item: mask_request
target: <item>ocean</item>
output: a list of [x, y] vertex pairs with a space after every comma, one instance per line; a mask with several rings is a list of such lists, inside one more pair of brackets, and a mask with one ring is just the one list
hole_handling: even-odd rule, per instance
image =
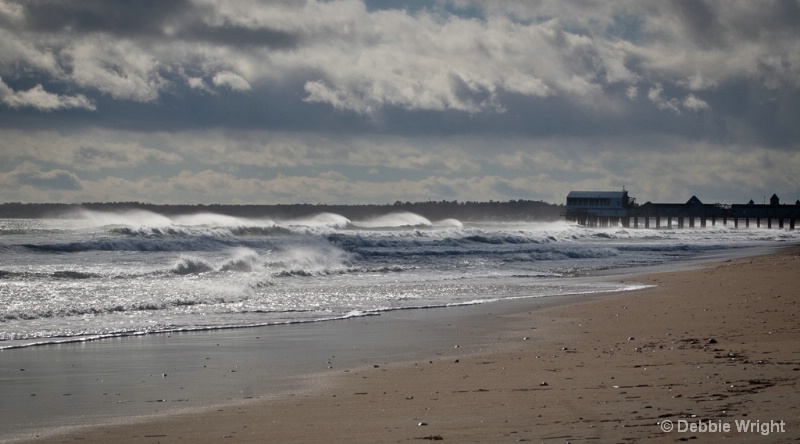
[[171, 217], [144, 211], [114, 213], [83, 211], [65, 219], [0, 219], [0, 349], [14, 349], [131, 336], [325, 322], [341, 319], [379, 315], [384, 312], [489, 303], [508, 299], [597, 293], [633, 289], [635, 285], [579, 277], [594, 271], [663, 264], [709, 252], [759, 246], [772, 247], [799, 241], [800, 232], [724, 226], [692, 229], [660, 229], [586, 228], [564, 222], [463, 222], [453, 219], [433, 221], [412, 213], [394, 213], [366, 220], [350, 220], [334, 213], [293, 220], [245, 219], [210, 213]]

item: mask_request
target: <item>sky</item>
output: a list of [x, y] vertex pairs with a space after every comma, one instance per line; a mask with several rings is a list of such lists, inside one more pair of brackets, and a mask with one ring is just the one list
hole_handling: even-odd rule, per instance
[[440, 200], [476, 201], [524, 199], [563, 203], [569, 190], [626, 190], [640, 202], [684, 202], [694, 194], [705, 203], [761, 203], [775, 192], [786, 203], [800, 199], [800, 1], [782, 0], [626, 0], [593, 2], [553, 0], [266, 0], [139, 0], [0, 0], [0, 202], [114, 202], [256, 204], [302, 203], [353, 204]]

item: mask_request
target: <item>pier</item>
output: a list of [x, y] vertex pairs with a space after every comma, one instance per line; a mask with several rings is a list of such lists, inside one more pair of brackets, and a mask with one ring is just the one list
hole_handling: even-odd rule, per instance
[[795, 230], [800, 216], [800, 200], [792, 204], [781, 204], [777, 195], [773, 194], [768, 204], [755, 204], [752, 200], [746, 204], [704, 204], [694, 195], [686, 203], [655, 203], [649, 202], [639, 205], [629, 196], [627, 191], [573, 191], [568, 194], [565, 215], [566, 220], [590, 227], [608, 227], [621, 226], [627, 228], [669, 229], [678, 228], [702, 228], [719, 225], [737, 228], [744, 227], [771, 228]]

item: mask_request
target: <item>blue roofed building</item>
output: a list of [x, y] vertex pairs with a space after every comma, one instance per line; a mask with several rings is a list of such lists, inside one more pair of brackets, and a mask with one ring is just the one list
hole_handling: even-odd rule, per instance
[[565, 216], [568, 221], [576, 221], [582, 224], [592, 224], [591, 220], [624, 218], [627, 217], [630, 209], [635, 207], [635, 199], [630, 197], [627, 191], [571, 191], [567, 197]]

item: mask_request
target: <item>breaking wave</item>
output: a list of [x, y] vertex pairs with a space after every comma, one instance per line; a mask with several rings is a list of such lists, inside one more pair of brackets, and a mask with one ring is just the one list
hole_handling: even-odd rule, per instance
[[434, 225], [429, 219], [411, 212], [397, 212], [360, 221], [353, 221], [353, 226], [364, 228], [387, 228], [410, 227], [430, 227]]
[[179, 275], [197, 274], [209, 272], [215, 269], [205, 261], [197, 258], [181, 257], [172, 268], [172, 272]]

